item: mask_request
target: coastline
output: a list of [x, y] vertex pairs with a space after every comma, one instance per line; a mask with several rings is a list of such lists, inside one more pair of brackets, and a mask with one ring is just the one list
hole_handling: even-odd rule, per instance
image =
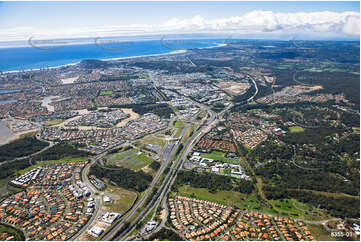
[[[99, 59], [97, 60], [108, 61], [113, 61], [130, 59], [148, 57], [157, 56], [170, 55], [186, 53], [188, 49], [183, 49], [185, 50], [177, 50], [164, 53], [154, 54], [141, 55], [135, 56], [121, 57], [107, 58]], [[3, 71], [2, 73], [4, 74], [19, 73], [37, 71], [44, 69], [44, 68], [30, 68], [32, 69], [17, 70]], [[80, 63], [80, 60], [76, 62], [66, 64], [49, 67], [45, 68], [47, 69], [54, 69], [59, 68], [76, 65]], [[228, 44], [215, 44], [217, 45], [204, 47], [194, 48], [195, 49], [208, 49], [227, 46], [226, 45]]]
[[4, 145], [16, 140], [22, 137], [23, 135], [34, 132], [38, 132], [39, 130], [39, 128], [35, 129], [33, 129], [24, 131], [16, 132], [12, 132], [12, 135], [9, 137], [5, 137], [7, 138], [0, 139], [0, 145]]
[[157, 56], [170, 55], [184, 53], [186, 53], [187, 50], [175, 50], [177, 51], [173, 51], [165, 53], [153, 54], [145, 55], [135, 56], [125, 57], [121, 57], [107, 58], [101, 59], [99, 60], [106, 61], [115, 61], [120, 60], [131, 59], [147, 57]]

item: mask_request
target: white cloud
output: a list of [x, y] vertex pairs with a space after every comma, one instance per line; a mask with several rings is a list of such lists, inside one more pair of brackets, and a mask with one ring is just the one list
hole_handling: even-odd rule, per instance
[[198, 15], [188, 19], [182, 19], [174, 18], [162, 24], [156, 25], [141, 24], [125, 26], [106, 26], [102, 28], [73, 28], [61, 29], [57, 28], [51, 29], [37, 29], [28, 27], [13, 29], [0, 29], [0, 41], [26, 40], [31, 36], [37, 39], [52, 38], [74, 38], [85, 37], [108, 36], [128, 36], [152, 34], [174, 34], [191, 33], [248, 34], [276, 33], [280, 34], [293, 33], [304, 33], [317, 34], [342, 37], [355, 37], [360, 36], [360, 13], [356, 12], [346, 12], [340, 13], [327, 11], [319, 12], [276, 13], [269, 11], [260, 11], [249, 12], [241, 16], [233, 16], [228, 18], [218, 19], [206, 19]]
[[348, 16], [344, 25], [343, 26], [343, 32], [348, 35], [353, 35], [360, 36], [360, 17], [352, 16]]
[[359, 35], [359, 28], [360, 14], [355, 12], [346, 12], [342, 13], [330, 12], [314, 12], [308, 13], [304, 12], [292, 13], [274, 13], [270, 11], [253, 11], [241, 16], [237, 16], [224, 19], [208, 20], [196, 15], [194, 18], [181, 20], [177, 19], [173, 19], [165, 24], [164, 27], [166, 27], [170, 30], [178, 30], [188, 32], [196, 31], [223, 32], [231, 31], [241, 33], [283, 32], [288, 31], [301, 31], [338, 33], [355, 36]]

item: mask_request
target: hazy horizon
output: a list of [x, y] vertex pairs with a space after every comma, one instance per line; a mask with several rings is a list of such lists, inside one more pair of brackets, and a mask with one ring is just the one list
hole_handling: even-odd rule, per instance
[[27, 41], [31, 36], [35, 39], [55, 39], [109, 37], [121, 36], [126, 37], [162, 35], [200, 35], [225, 35], [240, 36], [244, 38], [277, 39], [292, 38], [297, 35], [297, 39], [310, 40], [360, 40], [360, 11], [359, 2], [0, 2], [0, 42], [6, 42]]

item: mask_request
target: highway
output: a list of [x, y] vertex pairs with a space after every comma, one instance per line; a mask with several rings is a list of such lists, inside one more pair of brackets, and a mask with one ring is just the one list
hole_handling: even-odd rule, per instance
[[[97, 192], [97, 190], [89, 180], [88, 175], [90, 167], [97, 163], [98, 161], [109, 153], [109, 151], [117, 149], [130, 143], [126, 142], [122, 144], [121, 144], [94, 157], [83, 169], [81, 174], [82, 176], [82, 180], [91, 191], [93, 195]], [[94, 214], [85, 226], [83, 226], [81, 230], [80, 230], [71, 238], [77, 238], [83, 233], [92, 225], [94, 220], [100, 216], [101, 208], [103, 204], [102, 203], [102, 196], [98, 194], [95, 198], [95, 210]], [[144, 136], [143, 138], [145, 138], [149, 136], [154, 135], [154, 134], [155, 133]], [[174, 122], [172, 118], [170, 122]], [[137, 140], [135, 140], [131, 142], [135, 142]], [[164, 130], [159, 131], [160, 132]], [[159, 180], [159, 175], [158, 178]]]
[[[115, 236], [119, 229], [121, 229], [126, 221], [128, 221], [137, 211], [143, 204], [143, 203], [149, 195], [152, 190], [167, 166], [168, 166], [169, 160], [172, 155], [175, 151], [174, 147], [172, 151], [173, 152], [169, 152], [168, 159], [162, 163], [155, 177], [147, 190], [143, 196], [136, 204], [128, 214], [119, 222], [116, 225], [106, 232], [102, 238], [102, 240], [106, 240], [107, 241], [111, 240]], [[172, 146], [175, 147], [177, 146]]]
[[[154, 195], [152, 199], [142, 211], [133, 221], [128, 228], [115, 238], [111, 237], [103, 237], [103, 240], [108, 240], [112, 239], [117, 240], [124, 240], [123, 237], [132, 232], [138, 222], [145, 218], [147, 215], [158, 202], [160, 202], [166, 193], [164, 192], [169, 190], [171, 186], [170, 187], [170, 182], [174, 180], [177, 172], [181, 166], [182, 162], [178, 161], [183, 161], [186, 156], [188, 152], [184, 152], [184, 148], [182, 152], [183, 156], [178, 156], [171, 166], [170, 170], [164, 179], [156, 195]], [[164, 167], [167, 167], [171, 158], [176, 150], [178, 149], [179, 141], [173, 147], [173, 151], [168, 153], [168, 159], [162, 163], [167, 165]], [[185, 133], [189, 128], [194, 121], [197, 116], [192, 118], [183, 129], [180, 136], [179, 140], [181, 140]], [[189, 137], [184, 147], [189, 147], [189, 144], [195, 140]], [[214, 112], [208, 109], [208, 106], [207, 108], [211, 113], [211, 117], [215, 118]], [[192, 137], [195, 137], [201, 131], [197, 131]], [[155, 198], [158, 201], [154, 202]], [[131, 215], [126, 217], [131, 218]], [[119, 226], [119, 230], [120, 228], [123, 226]], [[134, 211], [132, 215], [136, 212]], [[147, 190], [150, 191], [150, 189]], [[162, 173], [157, 173], [160, 174]]]
[[[128, 141], [124, 143], [100, 154], [93, 158], [83, 169], [81, 174], [82, 178], [82, 180], [90, 190], [93, 196], [97, 191], [97, 190], [89, 180], [88, 175], [90, 167], [97, 163], [100, 159], [107, 155], [109, 151], [117, 149], [123, 146], [128, 145]], [[94, 220], [100, 216], [101, 209], [103, 204], [101, 203], [103, 202], [101, 194], [95, 196], [95, 210], [94, 214], [85, 226], [81, 227], [83, 228], [77, 232], [72, 238], [77, 238], [83, 233], [92, 225]]]
[[[168, 165], [172, 156], [176, 150], [177, 145], [170, 145], [172, 148], [170, 152], [165, 154], [164, 153], [166, 150], [167, 152], [170, 150], [169, 145], [167, 140], [167, 145], [165, 149], [164, 148], [162, 156], [165, 160], [162, 163], [157, 173], [149, 187], [146, 191], [142, 198], [137, 202], [131, 210], [122, 220], [118, 222], [103, 235], [102, 240], [110, 241], [123, 226], [125, 222], [129, 220], [137, 211], [143, 204], [158, 181], [161, 176]], [[173, 118], [169, 123], [170, 126], [173, 122]], [[182, 134], [183, 136], [185, 132], [183, 129]]]
[[[151, 200], [139, 214], [130, 224], [126, 229], [119, 234], [119, 230], [121, 230], [126, 222], [128, 222], [141, 207], [152, 192], [155, 186], [158, 182], [165, 169], [167, 168], [179, 146], [180, 141], [196, 118], [196, 116], [183, 128], [179, 139], [174, 145], [172, 141], [168, 140], [161, 156], [163, 160], [162, 164], [153, 180], [143, 196], [137, 202], [130, 211], [120, 220], [107, 231], [103, 235], [101, 239], [106, 241], [115, 240], [123, 240], [134, 230], [135, 226], [147, 216], [152, 209], [160, 204], [165, 199], [173, 184], [179, 171], [182, 167], [185, 160], [188, 154], [203, 135], [216, 126], [219, 121], [217, 117], [222, 117], [223, 115], [231, 106], [221, 112], [218, 115], [206, 106], [202, 104], [192, 101], [210, 114], [208, 119], [202, 127], [198, 131], [194, 131], [193, 135], [184, 143], [184, 147], [180, 154], [172, 164], [169, 171], [163, 180], [156, 194], [152, 198]], [[87, 174], [90, 167], [92, 165], [108, 152], [105, 152], [92, 160], [83, 170], [82, 176], [83, 181], [87, 181], [87, 185], [93, 186], [88, 181]], [[102, 203], [101, 199], [97, 198], [97, 207], [101, 207]], [[98, 215], [98, 210], [96, 215], [92, 217], [92, 222]], [[83, 231], [91, 224], [91, 222], [88, 222]], [[171, 125], [172, 121], [168, 124]]]
[[[182, 155], [178, 157], [174, 163], [170, 172], [171, 176], [169, 180], [165, 179], [163, 180], [168, 182], [159, 189], [163, 189], [160, 196], [158, 197], [156, 202], [151, 208], [147, 209], [147, 213], [142, 217], [145, 218], [149, 212], [154, 208], [152, 207], [157, 207], [160, 203], [166, 212], [165, 220], [164, 220], [149, 234], [143, 235], [141, 239], [146, 240], [153, 234], [159, 231], [164, 226], [167, 219], [168, 212], [168, 208], [166, 204], [166, 199], [169, 192], [174, 182], [175, 182], [176, 176], [180, 169], [182, 168], [183, 164], [186, 160], [187, 155], [192, 151], [193, 147], [200, 139], [206, 133], [212, 128], [216, 126], [219, 121], [223, 116], [233, 105], [229, 106], [221, 112], [217, 114], [211, 110], [207, 106], [197, 103], [198, 105], [207, 110], [210, 114], [210, 118], [203, 127], [203, 128], [194, 133], [192, 137], [189, 138], [185, 146], [185, 150], [183, 151]], [[134, 239], [134, 237], [130, 238], [124, 237], [118, 237], [117, 240], [127, 240]]]
[[[172, 141], [168, 140], [161, 156], [163, 159], [161, 166], [149, 187], [146, 191], [142, 198], [140, 199], [126, 216], [107, 231], [105, 233], [101, 239], [108, 241], [114, 239], [118, 232], [124, 225], [138, 210], [138, 209], [142, 207], [144, 202], [148, 197], [153, 190], [154, 187], [157, 183], [162, 174], [163, 174], [175, 152], [176, 152], [180, 141], [191, 124], [191, 121], [182, 131], [179, 139], [176, 143], [172, 143]], [[129, 227], [130, 230], [136, 223], [134, 223], [144, 216], [140, 216], [148, 209], [144, 209], [131, 224]], [[156, 89], [156, 84], [151, 73], [149, 71], [149, 77], [153, 82]], [[175, 117], [169, 121], [169, 126], [172, 126]], [[168, 175], [172, 172], [169, 172], [163, 181], [161, 187], [163, 187], [164, 181], [166, 181]], [[122, 235], [118, 235], [119, 238]], [[192, 121], [196, 118], [194, 117]], [[174, 161], [173, 165], [176, 163]], [[152, 201], [149, 203], [152, 204]]]
[[246, 101], [248, 102], [252, 101], [254, 98], [258, 93], [258, 88], [257, 84], [253, 78], [249, 75], [247, 75], [252, 81], [254, 85], [256, 90], [254, 94], [253, 93], [252, 97], [251, 97]]
[[[168, 173], [164, 179], [159, 189], [158, 190], [157, 194], [154, 195], [152, 199], [137, 217], [130, 225], [128, 229], [118, 236], [115, 240], [125, 240], [126, 236], [131, 233], [134, 229], [137, 223], [139, 222], [146, 217], [159, 202], [161, 202], [166, 193], [170, 190], [171, 186], [175, 179], [176, 175], [178, 171], [182, 166], [184, 159], [185, 158], [187, 153], [183, 150], [182, 154], [184, 155], [178, 157], [172, 165], [169, 172]], [[191, 122], [183, 129], [181, 137], [183, 137], [184, 133], [188, 130], [192, 122]], [[195, 140], [193, 139], [188, 139], [184, 147], [189, 147], [189, 144]], [[194, 121], [195, 117], [194, 117], [192, 121]]]
[[[147, 207], [138, 216], [129, 227], [130, 228], [123, 232], [114, 240], [126, 240], [128, 235], [133, 231], [137, 223], [143, 219], [155, 208], [161, 203], [163, 207], [167, 212], [166, 198], [176, 178], [178, 172], [182, 168], [187, 156], [192, 150], [193, 146], [198, 142], [200, 138], [212, 128], [216, 126], [218, 122], [217, 118], [222, 117], [225, 112], [233, 106], [230, 106], [217, 115], [217, 114], [208, 108], [208, 107], [198, 103], [198, 105], [207, 110], [210, 115], [210, 118], [202, 128], [194, 133], [187, 141], [184, 146], [184, 149], [180, 156], [178, 156], [176, 160], [172, 165], [170, 171], [164, 179], [162, 184], [157, 193]], [[160, 224], [152, 233], [152, 234], [160, 230], [164, 226], [166, 221], [163, 220]], [[146, 237], [150, 237], [149, 233]]]

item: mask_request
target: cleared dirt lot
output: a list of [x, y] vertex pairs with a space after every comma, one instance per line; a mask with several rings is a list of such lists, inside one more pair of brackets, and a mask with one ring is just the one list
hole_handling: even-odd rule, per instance
[[250, 89], [250, 84], [248, 83], [241, 83], [230, 81], [225, 81], [223, 82], [218, 82], [217, 86], [223, 90], [231, 95], [238, 95], [244, 93], [249, 87]]

